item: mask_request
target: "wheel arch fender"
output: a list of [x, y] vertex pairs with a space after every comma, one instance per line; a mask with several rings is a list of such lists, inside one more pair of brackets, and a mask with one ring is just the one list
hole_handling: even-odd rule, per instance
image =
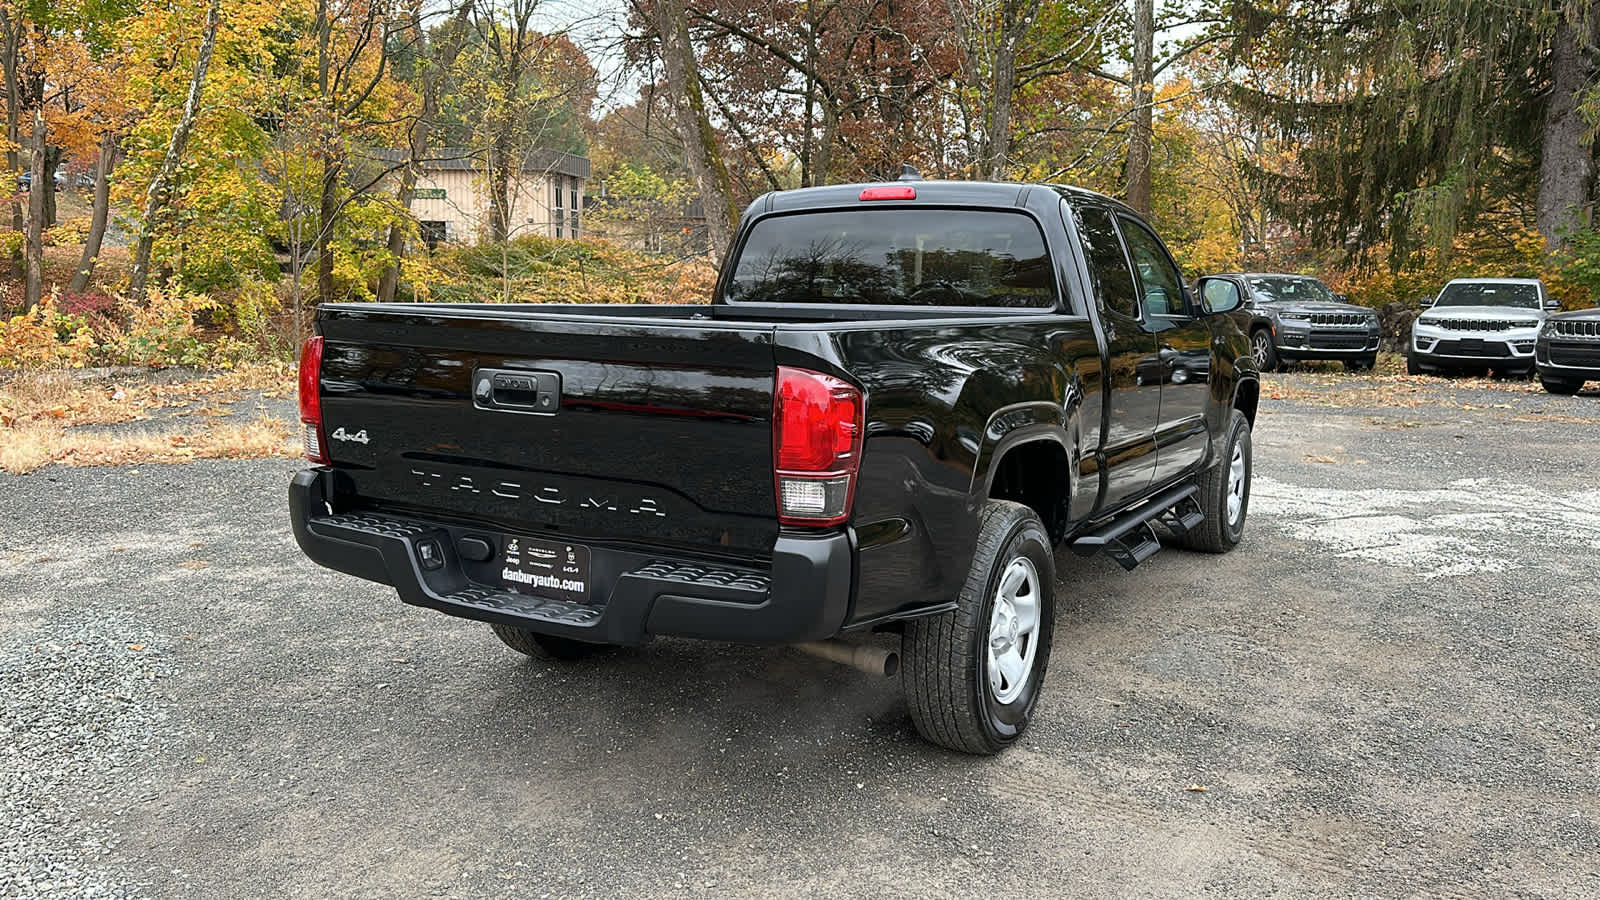
[[[984, 437], [971, 485], [972, 501], [978, 506], [990, 498], [1015, 500], [1035, 508], [1054, 539], [1059, 539], [1066, 529], [1081, 459], [1081, 430], [1073, 407], [1063, 416], [1063, 408], [1043, 401], [1010, 405], [996, 411], [985, 428]], [[1048, 466], [1042, 477], [1020, 484], [1015, 481], [1018, 466]]]

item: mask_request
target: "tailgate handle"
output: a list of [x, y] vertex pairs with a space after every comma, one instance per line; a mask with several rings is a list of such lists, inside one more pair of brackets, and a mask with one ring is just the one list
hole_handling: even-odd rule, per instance
[[474, 404], [480, 408], [519, 412], [529, 412], [553, 414], [558, 411], [560, 404], [560, 379], [558, 374], [542, 372], [479, 370], [474, 376]]

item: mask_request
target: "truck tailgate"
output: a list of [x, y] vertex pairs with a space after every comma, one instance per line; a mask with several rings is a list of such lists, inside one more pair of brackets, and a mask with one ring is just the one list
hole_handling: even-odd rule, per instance
[[551, 314], [516, 306], [494, 311], [338, 306], [323, 308], [318, 322], [325, 341], [321, 380], [327, 450], [362, 502], [497, 523], [509, 531], [562, 534], [573, 540], [646, 541], [721, 555], [748, 557], [770, 554], [778, 533], [773, 484], [772, 409], [775, 371], [771, 324]]

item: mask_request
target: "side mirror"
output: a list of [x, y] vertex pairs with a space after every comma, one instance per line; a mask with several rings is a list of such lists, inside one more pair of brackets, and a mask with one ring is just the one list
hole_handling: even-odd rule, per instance
[[1547, 311], [1553, 312], [1562, 310], [1562, 304], [1559, 300], [1551, 299], [1546, 299], [1542, 307]]
[[1345, 303], [1349, 303], [1349, 298], [1347, 294], [1343, 293], [1334, 293], [1333, 297], [1336, 302]]
[[1418, 303], [1419, 307], [1426, 308], [1433, 306], [1435, 298], [1428, 296], [1426, 297], [1419, 298]]
[[1226, 278], [1203, 278], [1198, 282], [1202, 308], [1206, 314], [1219, 314], [1233, 311], [1241, 307], [1243, 301], [1238, 284]]

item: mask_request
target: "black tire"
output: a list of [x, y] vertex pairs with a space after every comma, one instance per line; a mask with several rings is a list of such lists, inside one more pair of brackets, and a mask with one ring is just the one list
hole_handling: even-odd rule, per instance
[[491, 622], [491, 628], [496, 636], [509, 647], [532, 658], [544, 661], [573, 661], [585, 658], [606, 649], [606, 645], [596, 644], [537, 633], [520, 627]]
[[1576, 380], [1541, 375], [1539, 380], [1546, 392], [1557, 395], [1574, 395], [1583, 387], [1584, 382]]
[[[940, 615], [909, 620], [903, 637], [902, 682], [914, 724], [922, 737], [942, 747], [971, 754], [994, 754], [1015, 742], [1026, 730], [1039, 696], [1052, 644], [1054, 573], [1052, 543], [1044, 525], [1032, 508], [1014, 502], [994, 500], [985, 505], [970, 573], [957, 599], [957, 608]], [[998, 622], [995, 607], [1004, 576], [1013, 571], [1013, 562], [1025, 573], [1030, 566], [1034, 581], [1028, 588], [1038, 614], [1032, 634], [1016, 646], [1031, 647], [1031, 665], [1025, 665], [1022, 677], [1003, 685], [999, 692], [991, 685], [988, 656], [992, 622]], [[1028, 652], [1021, 651], [1022, 662], [1027, 662]]]
[[[1197, 499], [1205, 518], [1201, 524], [1183, 535], [1182, 542], [1185, 547], [1203, 552], [1222, 553], [1232, 550], [1241, 539], [1248, 512], [1251, 478], [1253, 469], [1251, 434], [1248, 420], [1237, 410], [1231, 410], [1219, 459], [1200, 475]], [[1240, 453], [1242, 468], [1242, 481], [1240, 485], [1240, 500], [1236, 517], [1229, 517], [1229, 500], [1234, 484], [1230, 477], [1236, 448]]]
[[1260, 372], [1270, 372], [1277, 369], [1280, 362], [1273, 343], [1272, 335], [1269, 329], [1265, 327], [1258, 327], [1251, 332], [1251, 351]]
[[1413, 376], [1425, 374], [1425, 370], [1418, 361], [1413, 353], [1408, 351], [1406, 354], [1406, 367], [1408, 375], [1413, 375]]
[[1376, 354], [1343, 361], [1346, 371], [1357, 372], [1370, 371], [1376, 366]]

